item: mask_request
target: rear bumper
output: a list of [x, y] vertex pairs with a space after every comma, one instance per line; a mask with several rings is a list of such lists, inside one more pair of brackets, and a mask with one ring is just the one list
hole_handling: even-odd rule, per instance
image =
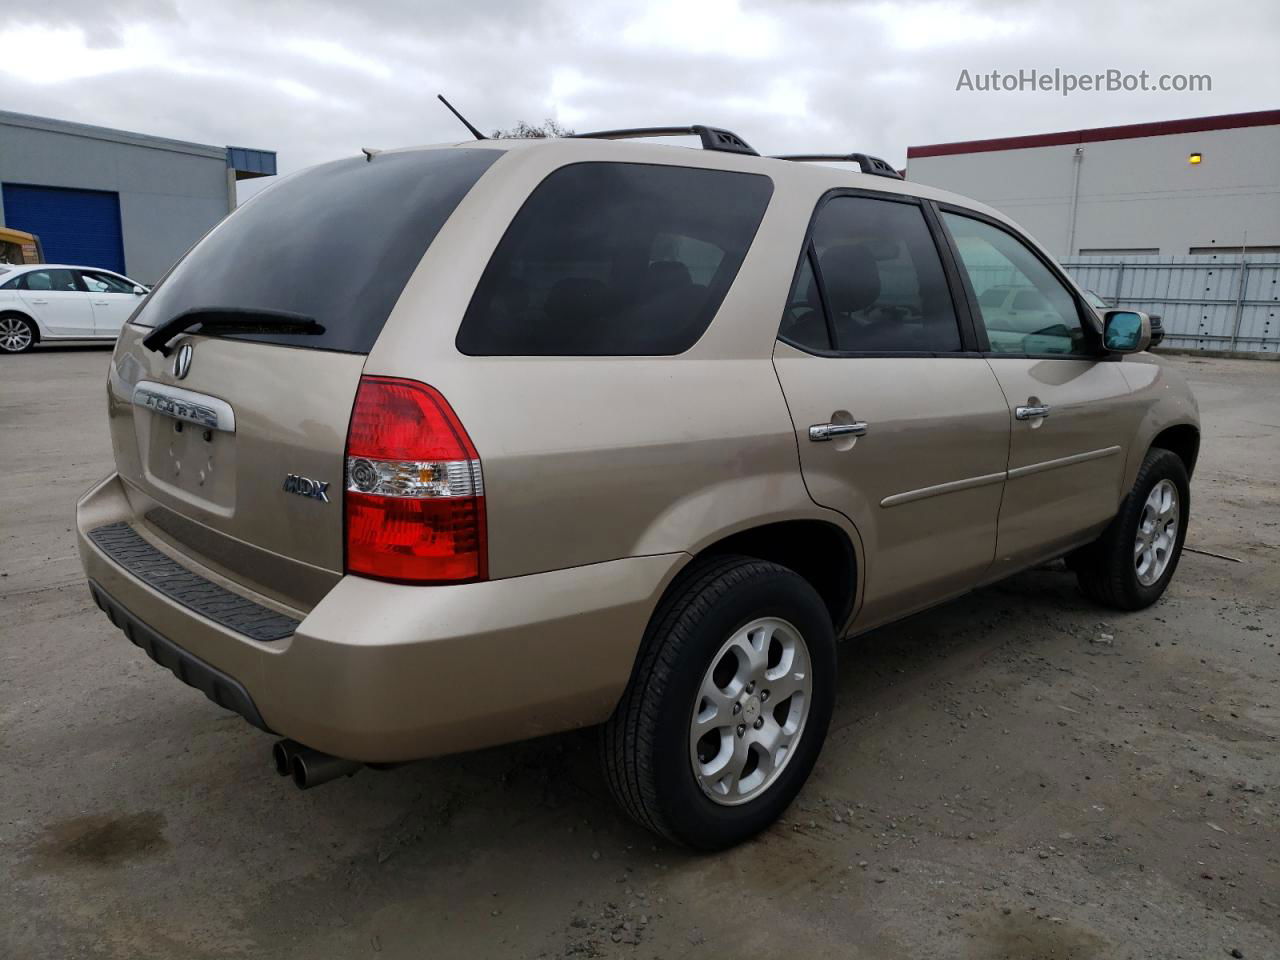
[[685, 554], [636, 557], [517, 578], [453, 586], [413, 587], [345, 576], [311, 611], [280, 611], [301, 621], [293, 635], [276, 640], [256, 640], [175, 599], [113, 559], [89, 534], [107, 524], [124, 522], [160, 552], [217, 587], [239, 592], [236, 585], [185, 557], [134, 517], [120, 480], [113, 474], [84, 496], [77, 508], [78, 548], [96, 600], [131, 639], [179, 677], [255, 724], [335, 756], [368, 762], [393, 762], [478, 748], [602, 722], [611, 713], [625, 686], [646, 624], [663, 590], [688, 558]]
[[89, 584], [91, 594], [96, 604], [130, 641], [143, 650], [156, 663], [167, 668], [180, 680], [204, 693], [213, 702], [240, 715], [247, 721], [268, 733], [273, 732], [266, 724], [246, 689], [238, 681], [210, 665], [154, 631], [91, 580]]

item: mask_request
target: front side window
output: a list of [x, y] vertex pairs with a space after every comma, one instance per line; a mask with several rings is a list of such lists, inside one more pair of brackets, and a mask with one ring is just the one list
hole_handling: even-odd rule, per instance
[[939, 255], [921, 208], [917, 204], [861, 197], [837, 196], [821, 206], [814, 225], [811, 245], [798, 274], [779, 335], [800, 347], [847, 352], [941, 353], [961, 350], [959, 328]]
[[86, 286], [91, 293], [116, 293], [131, 294], [133, 290], [132, 286], [121, 279], [111, 274], [81, 271], [81, 276]]
[[487, 265], [460, 326], [456, 343], [463, 354], [482, 356], [674, 355], [691, 347], [709, 326], [744, 260], [772, 193], [772, 181], [760, 175], [670, 166], [623, 163], [581, 163], [555, 170], [535, 189], [515, 217]]
[[1009, 233], [982, 221], [945, 211], [943, 217], [955, 241], [962, 263], [976, 295], [981, 319], [986, 331], [992, 352], [1025, 355], [1088, 355], [1092, 350], [1079, 316], [1075, 298], [1068, 289], [1026, 245]]
[[80, 292], [71, 270], [62, 269], [35, 270], [25, 274], [25, 288], [30, 291], [59, 292]]

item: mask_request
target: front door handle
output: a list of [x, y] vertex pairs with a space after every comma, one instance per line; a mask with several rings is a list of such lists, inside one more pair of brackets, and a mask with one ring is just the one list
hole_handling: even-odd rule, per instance
[[93, 305], [97, 305], [108, 306], [110, 302], [106, 301], [93, 301]]
[[1022, 405], [1015, 408], [1015, 417], [1019, 420], [1030, 420], [1049, 416], [1050, 412], [1050, 407], [1048, 404], [1039, 403], [1035, 404]]
[[850, 424], [834, 423], [815, 424], [809, 427], [809, 439], [815, 442], [828, 441], [838, 437], [850, 436], [855, 437], [865, 436], [869, 425], [865, 422], [855, 422]]

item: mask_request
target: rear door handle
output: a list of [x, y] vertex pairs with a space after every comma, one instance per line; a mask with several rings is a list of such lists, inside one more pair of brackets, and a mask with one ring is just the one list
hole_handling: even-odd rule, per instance
[[46, 299], [32, 299], [31, 301], [33, 304], [44, 305], [50, 302]]
[[1049, 416], [1051, 407], [1047, 404], [1030, 404], [1015, 407], [1015, 417], [1019, 420], [1030, 420]]
[[869, 425], [865, 422], [856, 422], [848, 424], [826, 423], [809, 426], [809, 439], [815, 442], [828, 441], [838, 437], [848, 436], [859, 437], [864, 436], [867, 432]]
[[101, 305], [105, 306], [109, 305], [109, 301], [93, 301], [93, 305]]

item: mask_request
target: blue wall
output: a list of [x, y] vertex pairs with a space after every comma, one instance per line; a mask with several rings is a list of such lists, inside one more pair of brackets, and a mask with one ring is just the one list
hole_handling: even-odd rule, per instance
[[50, 262], [102, 267], [126, 274], [118, 193], [5, 183], [3, 187], [4, 220], [7, 226], [37, 234], [40, 238], [46, 260]]

